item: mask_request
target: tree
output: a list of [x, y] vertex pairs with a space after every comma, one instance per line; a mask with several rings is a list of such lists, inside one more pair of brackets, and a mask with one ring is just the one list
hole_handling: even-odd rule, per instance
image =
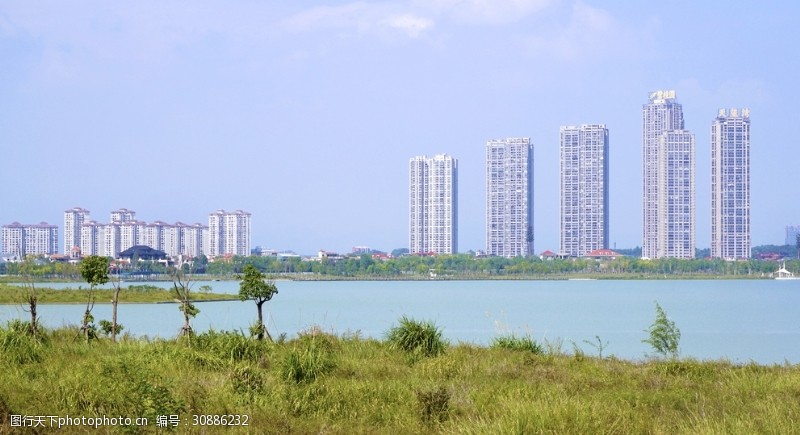
[[645, 332], [649, 332], [649, 338], [641, 342], [649, 344], [655, 351], [665, 357], [677, 358], [678, 354], [679, 341], [681, 336], [680, 331], [674, 321], [670, 320], [660, 305], [656, 301], [656, 317], [652, 325]]
[[192, 275], [184, 273], [181, 268], [174, 267], [169, 270], [173, 281], [173, 288], [180, 304], [178, 309], [183, 313], [184, 319], [184, 325], [182, 326], [180, 335], [185, 337], [190, 340], [193, 333], [190, 322], [191, 318], [195, 318], [200, 311], [191, 301], [190, 297], [192, 281], [191, 280]]
[[121, 289], [120, 270], [121, 265], [117, 262], [115, 269], [117, 277], [116, 281], [111, 281], [114, 288], [112, 303], [112, 321], [109, 327], [104, 327], [104, 330], [108, 330], [111, 336], [113, 342], [116, 342], [116, 333], [122, 330], [122, 325], [119, 325], [117, 321], [117, 311], [119, 298], [119, 294]]
[[28, 310], [31, 316], [30, 326], [30, 332], [33, 337], [37, 339], [38, 331], [38, 320], [37, 313], [38, 297], [34, 281], [35, 266], [33, 257], [27, 255], [20, 267], [20, 273], [24, 280], [25, 295], [24, 296], [25, 301], [28, 305]]
[[244, 275], [240, 277], [241, 281], [240, 286], [239, 296], [242, 301], [250, 299], [254, 301], [256, 305], [258, 314], [258, 320], [255, 328], [259, 340], [263, 340], [264, 334], [271, 342], [272, 339], [263, 321], [263, 304], [270, 300], [278, 291], [276, 286], [272, 280], [267, 280], [264, 274], [251, 264], [244, 265]]
[[86, 310], [83, 318], [81, 330], [88, 343], [95, 335], [95, 327], [93, 324], [94, 319], [91, 313], [95, 302], [95, 293], [94, 295], [95, 286], [104, 284], [108, 282], [108, 271], [109, 261], [107, 257], [96, 256], [92, 255], [85, 258], [81, 261], [80, 269], [81, 275], [90, 286], [88, 293]]

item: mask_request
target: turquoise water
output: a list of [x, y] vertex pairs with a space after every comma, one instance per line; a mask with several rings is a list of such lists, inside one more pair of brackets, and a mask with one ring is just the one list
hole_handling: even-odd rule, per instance
[[[735, 362], [782, 363], [800, 363], [800, 281], [747, 280], [599, 281], [303, 281], [278, 281], [279, 293], [265, 307], [268, 313], [268, 326], [273, 335], [286, 333], [290, 336], [314, 324], [334, 333], [358, 332], [363, 336], [379, 338], [402, 316], [435, 321], [449, 340], [486, 344], [499, 334], [528, 334], [538, 340], [562, 345], [564, 351], [572, 351], [573, 341], [589, 354], [597, 352], [583, 340], [595, 341], [595, 336], [609, 342], [604, 354], [632, 360], [643, 359], [650, 348], [640, 341], [648, 337], [644, 330], [653, 322], [656, 300], [681, 330], [681, 356], [702, 359], [728, 359]], [[174, 337], [182, 325], [182, 315], [175, 304], [131, 304], [119, 306], [119, 319], [129, 333], [139, 336]], [[199, 302], [200, 315], [192, 322], [196, 330], [218, 329], [246, 331], [257, 315], [253, 302]], [[49, 326], [77, 324], [85, 307], [80, 305], [42, 305], [39, 309], [42, 321]], [[216, 292], [237, 293], [239, 282], [196, 282], [194, 289], [207, 284]], [[0, 321], [29, 316], [20, 306], [0, 306]], [[111, 319], [111, 305], [97, 305], [93, 313], [96, 319]]]

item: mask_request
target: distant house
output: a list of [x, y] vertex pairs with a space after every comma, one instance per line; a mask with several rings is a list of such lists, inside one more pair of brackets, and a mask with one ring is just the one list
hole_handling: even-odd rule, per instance
[[119, 258], [131, 260], [129, 259], [137, 258], [141, 260], [150, 260], [159, 261], [167, 259], [167, 254], [163, 251], [157, 250], [145, 245], [135, 245], [119, 253]]
[[539, 256], [541, 260], [552, 260], [558, 257], [558, 255], [550, 250], [547, 250], [543, 252]]
[[608, 260], [612, 260], [617, 258], [623, 256], [623, 255], [612, 250], [608, 249], [597, 249], [586, 254], [583, 258], [590, 258], [598, 260], [606, 259]]
[[326, 259], [329, 261], [337, 261], [342, 260], [345, 258], [343, 256], [335, 252], [326, 251], [324, 250], [320, 250], [317, 257], [317, 261], [323, 261], [321, 260]]

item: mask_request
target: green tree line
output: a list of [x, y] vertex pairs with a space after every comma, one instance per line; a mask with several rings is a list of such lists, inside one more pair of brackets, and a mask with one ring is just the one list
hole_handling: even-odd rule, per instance
[[[576, 259], [542, 259], [535, 257], [502, 258], [498, 257], [477, 257], [467, 254], [433, 256], [405, 256], [382, 260], [366, 255], [335, 260], [304, 261], [299, 258], [280, 259], [273, 257], [234, 257], [228, 261], [217, 261], [208, 263], [205, 273], [223, 276], [241, 273], [246, 265], [251, 265], [266, 274], [313, 274], [337, 277], [379, 277], [410, 278], [427, 277], [434, 274], [438, 277], [499, 277], [585, 274], [651, 276], [661, 275], [684, 276], [730, 276], [755, 277], [766, 276], [777, 269], [776, 261], [751, 259], [744, 261], [727, 261], [719, 259], [669, 259], [647, 260], [630, 257], [620, 257], [612, 260]], [[793, 271], [800, 269], [800, 262], [793, 260], [786, 263], [788, 270]]]
[[[541, 259], [537, 257], [502, 258], [498, 257], [478, 257], [468, 254], [421, 256], [410, 255], [386, 259], [374, 259], [369, 255], [354, 256], [341, 259], [304, 260], [298, 257], [285, 258], [252, 256], [235, 256], [229, 259], [210, 261], [204, 257], [195, 260], [192, 265], [186, 264], [181, 267], [185, 273], [204, 274], [223, 277], [231, 277], [243, 273], [246, 265], [252, 265], [260, 272], [271, 275], [286, 275], [307, 274], [343, 278], [374, 278], [413, 279], [426, 278], [433, 275], [437, 277], [476, 278], [546, 276], [555, 277], [578, 274], [628, 277], [669, 276], [730, 276], [753, 277], [767, 276], [779, 267], [776, 261], [755, 259], [736, 261], [702, 258], [688, 260], [680, 259], [668, 259], [646, 260], [634, 257], [620, 257], [612, 260], [576, 259]], [[48, 261], [40, 259], [24, 274], [40, 280], [56, 279], [81, 280], [80, 265]], [[134, 267], [129, 266], [123, 273], [165, 274], [169, 271], [164, 265], [140, 260]], [[22, 276], [21, 263], [5, 263], [5, 273], [14, 276]], [[800, 260], [791, 260], [786, 262], [787, 269], [800, 274]]]

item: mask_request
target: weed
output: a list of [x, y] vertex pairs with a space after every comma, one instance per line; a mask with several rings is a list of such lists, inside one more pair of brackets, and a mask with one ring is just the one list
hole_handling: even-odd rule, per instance
[[26, 364], [42, 361], [42, 343], [30, 333], [29, 323], [17, 320], [13, 320], [8, 323], [8, 328], [0, 328], [0, 357], [10, 362], [17, 364]]
[[594, 348], [598, 352], [598, 356], [601, 360], [603, 357], [603, 352], [607, 347], [609, 343], [608, 341], [603, 342], [599, 336], [600, 335], [595, 335], [596, 342], [591, 341], [587, 340], [583, 340], [583, 342]]
[[321, 337], [307, 336], [304, 338], [299, 339], [283, 360], [280, 368], [281, 378], [289, 382], [297, 384], [301, 383], [314, 381], [318, 378], [331, 371], [335, 365], [329, 341]]
[[272, 348], [270, 344], [251, 339], [236, 331], [217, 331], [211, 330], [204, 333], [195, 335], [193, 339], [192, 345], [199, 350], [209, 353], [225, 360], [235, 362], [242, 361], [257, 362], [266, 353]]
[[249, 395], [263, 391], [264, 379], [260, 372], [248, 366], [234, 368], [230, 376], [233, 389], [236, 394]]
[[419, 409], [421, 421], [426, 424], [437, 423], [442, 423], [448, 418], [450, 410], [449, 403], [451, 396], [450, 392], [445, 387], [441, 386], [435, 389], [417, 391], [416, 393]]
[[492, 348], [499, 348], [520, 351], [530, 352], [538, 355], [543, 353], [543, 349], [531, 336], [517, 337], [513, 335], [502, 336], [494, 338], [491, 345]]
[[447, 346], [447, 342], [442, 337], [442, 332], [433, 322], [427, 321], [418, 321], [403, 316], [399, 321], [400, 325], [392, 328], [387, 332], [386, 336], [391, 349], [401, 350], [408, 353], [430, 357], [436, 356], [444, 352]]

